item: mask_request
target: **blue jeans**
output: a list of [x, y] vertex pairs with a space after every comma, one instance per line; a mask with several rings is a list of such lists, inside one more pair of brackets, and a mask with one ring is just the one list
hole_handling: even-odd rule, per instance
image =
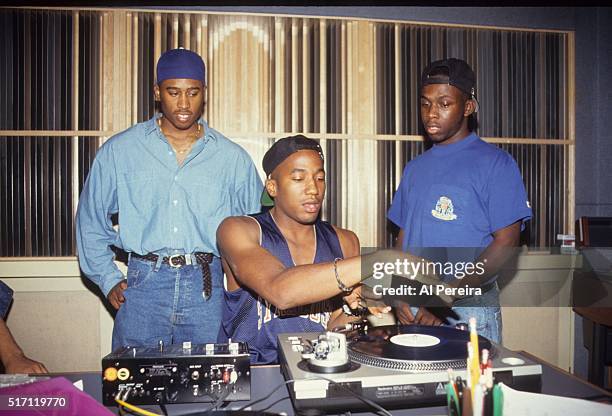
[[203, 297], [203, 282], [201, 266], [197, 264], [173, 268], [166, 264], [159, 264], [130, 256], [128, 265], [127, 280], [128, 287], [124, 292], [125, 301], [116, 314], [113, 331], [112, 350], [125, 346], [157, 347], [161, 339], [165, 345], [187, 341], [195, 343], [206, 343], [215, 342], [219, 331], [221, 316], [221, 304], [223, 297], [222, 271], [220, 259], [216, 257], [210, 265], [213, 286], [211, 296], [207, 301]]
[[501, 311], [499, 301], [499, 288], [496, 282], [495, 286], [491, 289], [479, 296], [474, 296], [458, 300], [454, 302], [452, 309], [459, 317], [458, 319], [448, 318], [449, 325], [455, 326], [458, 322], [468, 324], [470, 316], [476, 318], [478, 334], [498, 344], [502, 344], [502, 322]]
[[[447, 318], [448, 326], [454, 326], [460, 323], [464, 323], [468, 325], [470, 316], [476, 318], [478, 334], [498, 344], [502, 344], [502, 322], [501, 311], [499, 301], [499, 288], [496, 282], [495, 286], [480, 296], [475, 296], [458, 300], [453, 303], [452, 310], [458, 315], [457, 319], [450, 317]], [[411, 306], [411, 311], [415, 317], [418, 311], [418, 307]]]

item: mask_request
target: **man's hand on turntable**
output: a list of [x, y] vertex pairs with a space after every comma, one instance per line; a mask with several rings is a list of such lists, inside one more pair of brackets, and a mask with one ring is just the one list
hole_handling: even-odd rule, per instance
[[438, 317], [432, 313], [426, 308], [421, 306], [418, 311], [415, 319], [415, 323], [418, 324], [423, 325], [438, 326], [442, 325], [442, 321]]
[[369, 312], [379, 318], [382, 318], [382, 314], [390, 312], [391, 308], [380, 301], [382, 296], [374, 294], [371, 288], [368, 286], [360, 284], [354, 287], [351, 293], [343, 298], [344, 302], [353, 310], [365, 307], [367, 308]]
[[409, 304], [405, 303], [397, 304], [394, 309], [396, 316], [398, 320], [401, 324], [406, 325], [414, 324], [415, 318], [412, 312]]
[[436, 316], [429, 311], [424, 307], [420, 306], [415, 318], [412, 312], [409, 304], [403, 302], [395, 306], [396, 316], [400, 323], [406, 325], [416, 324], [437, 326], [442, 325], [442, 321]]
[[127, 280], [123, 280], [114, 286], [108, 294], [107, 297], [112, 306], [117, 310], [121, 307], [125, 300], [123, 293], [126, 288], [127, 290]]

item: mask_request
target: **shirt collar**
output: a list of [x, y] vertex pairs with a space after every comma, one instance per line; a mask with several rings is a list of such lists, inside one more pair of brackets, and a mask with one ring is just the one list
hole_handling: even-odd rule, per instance
[[442, 145], [434, 144], [430, 151], [434, 154], [441, 156], [448, 155], [452, 154], [465, 148], [479, 138], [473, 131], [468, 136], [455, 143]]
[[[145, 129], [145, 134], [149, 135], [157, 131], [159, 132], [159, 136], [162, 137], [161, 132], [157, 120], [162, 117], [162, 113], [157, 113], [150, 120], [146, 121], [144, 125]], [[203, 137], [204, 141], [211, 139], [214, 141], [218, 140], [215, 135], [208, 125], [205, 119], [201, 116], [198, 122], [201, 125], [204, 132], [204, 136]]]

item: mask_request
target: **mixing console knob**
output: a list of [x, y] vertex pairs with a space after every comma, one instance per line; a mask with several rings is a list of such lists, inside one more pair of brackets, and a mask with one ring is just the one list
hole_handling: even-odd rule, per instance
[[205, 354], [208, 355], [213, 355], [214, 353], [214, 344], [208, 343], [205, 347]]
[[177, 399], [178, 395], [178, 391], [174, 390], [172, 391], [167, 391], [166, 393], [166, 397], [168, 402], [175, 402]]
[[180, 383], [183, 385], [187, 385], [189, 381], [188, 373], [186, 372], [182, 372], [180, 375]]

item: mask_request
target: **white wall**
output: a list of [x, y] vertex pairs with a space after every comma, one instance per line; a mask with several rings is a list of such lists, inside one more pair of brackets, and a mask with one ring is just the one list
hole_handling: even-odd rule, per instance
[[[15, 290], [15, 299], [7, 320], [8, 326], [27, 355], [44, 363], [51, 372], [85, 371], [101, 371], [100, 358], [109, 353], [111, 348], [112, 318], [98, 296], [91, 291], [81, 277], [75, 257], [62, 259], [0, 259], [0, 278]], [[513, 296], [523, 299], [529, 297], [548, 306], [542, 307], [502, 307], [504, 326], [503, 334], [504, 343], [508, 348], [527, 351], [566, 370], [571, 368], [573, 357], [573, 313], [569, 307], [558, 307], [567, 303], [570, 288], [566, 286], [574, 258], [570, 256], [529, 254], [520, 256], [517, 264], [518, 272], [502, 293], [502, 304], [512, 302]]]

